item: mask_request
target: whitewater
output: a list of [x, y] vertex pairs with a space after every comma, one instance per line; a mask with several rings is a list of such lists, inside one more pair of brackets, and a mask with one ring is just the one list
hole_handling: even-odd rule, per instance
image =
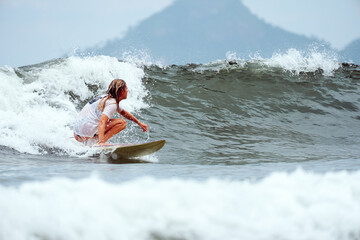
[[[129, 56], [124, 60], [106, 56], [72, 57], [51, 60], [43, 63], [15, 68], [4, 66], [0, 68], [0, 239], [270, 239], [360, 239], [360, 66], [340, 62], [331, 54], [314, 51], [306, 52], [290, 49], [284, 53], [278, 53], [267, 59], [256, 56], [249, 60], [238, 58], [235, 53], [229, 53], [226, 59], [208, 63], [164, 66]], [[120, 164], [98, 156], [94, 150], [73, 140], [73, 122], [82, 107], [94, 96], [105, 92], [109, 83], [116, 78], [123, 78], [127, 83], [129, 92], [127, 100], [121, 102], [121, 106], [150, 126], [150, 134], [143, 133], [137, 125], [129, 122], [127, 129], [113, 138], [110, 142], [142, 142], [167, 139], [165, 147], [156, 154], [144, 158], [148, 163]]]

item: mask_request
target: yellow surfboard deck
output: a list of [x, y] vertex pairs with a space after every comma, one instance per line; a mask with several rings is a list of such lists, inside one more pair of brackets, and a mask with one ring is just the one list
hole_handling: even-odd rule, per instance
[[107, 157], [112, 159], [113, 160], [126, 159], [145, 156], [156, 152], [162, 148], [165, 145], [166, 141], [164, 140], [160, 140], [156, 141], [138, 144], [119, 144], [108, 146], [100, 147], [96, 147], [101, 150], [101, 153], [105, 154]]

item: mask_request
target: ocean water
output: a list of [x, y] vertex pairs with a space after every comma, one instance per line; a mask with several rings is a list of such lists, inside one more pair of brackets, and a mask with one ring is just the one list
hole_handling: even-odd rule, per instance
[[[306, 53], [290, 48], [286, 53], [273, 55], [269, 60], [257, 56], [250, 60], [238, 59], [235, 54], [229, 54], [227, 58], [209, 63], [165, 66], [129, 57], [124, 61], [105, 56], [61, 58], [34, 65], [15, 68], [4, 66], [0, 68], [0, 239], [360, 239], [360, 66], [340, 62], [330, 54], [314, 51]], [[96, 155], [96, 151], [75, 141], [72, 136], [72, 126], [77, 113], [93, 96], [104, 92], [113, 78], [125, 79], [129, 88], [128, 99], [121, 102], [122, 107], [150, 126], [149, 134], [143, 132], [136, 124], [129, 122], [128, 128], [113, 138], [110, 142], [143, 142], [161, 139], [168, 140], [163, 149], [153, 155], [141, 158], [149, 163], [130, 163], [114, 162]]]

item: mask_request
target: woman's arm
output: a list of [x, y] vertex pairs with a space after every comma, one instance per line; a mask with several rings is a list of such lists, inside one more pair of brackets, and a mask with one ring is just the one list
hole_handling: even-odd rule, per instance
[[119, 113], [127, 119], [136, 123], [142, 128], [144, 132], [147, 132], [148, 130], [148, 126], [146, 124], [142, 123], [137, 119], [130, 113], [125, 110], [123, 110]]

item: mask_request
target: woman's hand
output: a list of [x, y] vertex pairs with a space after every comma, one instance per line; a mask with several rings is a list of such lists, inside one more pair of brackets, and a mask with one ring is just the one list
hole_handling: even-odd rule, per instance
[[143, 123], [139, 122], [138, 124], [143, 130], [143, 132], [148, 132], [149, 128], [147, 127], [149, 126]]
[[145, 124], [141, 122], [137, 119], [130, 113], [126, 111], [124, 109], [119, 113], [127, 119], [132, 121], [136, 123], [142, 128], [144, 132], [148, 132], [148, 129], [149, 131], [148, 125]]

